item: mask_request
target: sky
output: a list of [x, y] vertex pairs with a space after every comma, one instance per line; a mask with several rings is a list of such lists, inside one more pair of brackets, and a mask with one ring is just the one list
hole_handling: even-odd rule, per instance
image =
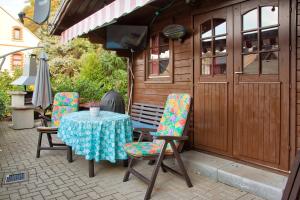
[[16, 18], [18, 18], [18, 13], [22, 11], [23, 9], [27, 4], [28, 0], [0, 0], [0, 6], [10, 13], [11, 14]]

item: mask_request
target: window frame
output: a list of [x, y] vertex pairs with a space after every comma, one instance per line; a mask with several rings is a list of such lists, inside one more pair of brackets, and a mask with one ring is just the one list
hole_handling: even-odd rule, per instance
[[[11, 55], [11, 69], [14, 70], [18, 68], [23, 68], [24, 64], [24, 54], [19, 52], [20, 53], [15, 53]], [[20, 66], [16, 65], [14, 65], [14, 60], [15, 62], [14, 58], [15, 60], [14, 56], [19, 56], [22, 58], [18, 61], [21, 63]]]
[[[174, 49], [174, 41], [171, 39], [169, 39], [169, 62], [167, 68], [169, 72], [168, 75], [159, 75], [151, 76], [150, 73], [150, 52], [151, 48], [150, 45], [152, 36], [156, 34], [164, 34], [161, 32], [162, 28], [155, 31], [152, 31], [148, 40], [148, 45], [145, 51], [144, 52], [144, 58], [145, 62], [144, 64], [145, 68], [144, 69], [145, 73], [144, 82], [147, 83], [173, 83], [174, 79], [174, 61], [173, 57]], [[159, 49], [161, 46], [159, 42], [158, 47]], [[160, 60], [158, 57], [158, 61]], [[159, 37], [158, 40], [160, 39]]]
[[[17, 41], [23, 41], [23, 32], [22, 28], [18, 26], [14, 26], [12, 29], [12, 40]], [[16, 38], [16, 31], [20, 32], [19, 33], [19, 38]]]
[[[241, 13], [240, 26], [241, 54], [241, 71], [243, 76], [249, 76], [254, 77], [252, 76], [261, 77], [267, 77], [271, 78], [278, 79], [280, 72], [280, 50], [281, 52], [280, 45], [280, 36], [279, 32], [280, 28], [280, 9], [278, 3], [273, 2], [275, 3], [264, 4], [258, 5]], [[261, 55], [265, 53], [271, 53], [269, 52], [274, 52], [278, 54], [278, 70], [277, 74], [266, 74], [262, 73], [262, 57]], [[261, 39], [262, 32], [263, 30], [274, 29], [272, 28], [277, 28], [278, 32], [278, 47], [277, 49], [269, 50], [264, 50], [260, 47], [262, 46]], [[278, 23], [275, 25], [262, 26], [261, 24], [262, 18], [262, 13], [261, 9], [264, 7], [277, 7], [278, 11], [277, 15], [278, 19]], [[254, 74], [244, 73], [244, 61], [243, 56], [246, 55], [251, 55], [253, 54], [257, 54], [258, 58], [258, 73]], [[243, 38], [244, 33], [250, 33], [252, 32], [256, 32], [257, 34], [257, 50], [254, 52], [243, 52], [244, 41]], [[257, 26], [258, 27], [245, 30], [243, 30], [244, 23], [243, 19], [244, 15], [254, 10], [257, 10]]]
[[[198, 55], [200, 60], [200, 76], [201, 78], [216, 77], [226, 77], [228, 72], [227, 66], [228, 50], [227, 46], [228, 38], [228, 23], [226, 18], [212, 17], [200, 24], [200, 32], [199, 30], [200, 38], [199, 36], [200, 42], [200, 55]], [[215, 74], [214, 71], [214, 65], [213, 65], [215, 58], [221, 58], [224, 57], [226, 58], [226, 73], [222, 74]], [[216, 38], [220, 38], [221, 37], [225, 37], [226, 41], [226, 53], [225, 53], [222, 55], [216, 55], [215, 52], [215, 48]], [[224, 20], [226, 23], [226, 33], [217, 35], [215, 35], [214, 19], [224, 19]], [[203, 40], [208, 40], [206, 39], [211, 39], [211, 44], [210, 46], [212, 51], [212, 55], [211, 56], [203, 57], [202, 54], [202, 44]], [[202, 60], [206, 58], [208, 58], [212, 59], [212, 64], [210, 68], [210, 73], [208, 74], [202, 74]], [[209, 21], [210, 22], [211, 28], [211, 36], [202, 38], [202, 25]]]

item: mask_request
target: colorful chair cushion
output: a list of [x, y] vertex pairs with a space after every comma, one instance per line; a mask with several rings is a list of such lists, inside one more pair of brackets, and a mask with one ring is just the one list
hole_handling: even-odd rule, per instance
[[[131, 143], [128, 143], [124, 145], [124, 149], [128, 154], [133, 156], [136, 157], [143, 157], [156, 155], [160, 154], [161, 150], [161, 147], [158, 145], [152, 142], [135, 142]], [[166, 150], [166, 154], [172, 154], [173, 152], [169, 150]]]
[[79, 94], [75, 92], [60, 92], [62, 93], [57, 93], [54, 98], [53, 108], [52, 113], [51, 122], [51, 126], [55, 127], [59, 127], [60, 123], [61, 117], [69, 113], [75, 112], [78, 111], [79, 103]]
[[[188, 94], [170, 94], [167, 99], [163, 115], [161, 119], [160, 124], [155, 135], [158, 136], [160, 135], [165, 136], [182, 136], [183, 134], [191, 104], [191, 96]], [[127, 144], [123, 147], [127, 153], [131, 155], [140, 155], [145, 156], [154, 155], [160, 152], [164, 144], [164, 140], [159, 140], [155, 139], [151, 145], [147, 143], [143, 144], [140, 144], [145, 142]], [[169, 144], [166, 152], [172, 152], [171, 146]], [[176, 142], [174, 143], [177, 145], [179, 144]]]

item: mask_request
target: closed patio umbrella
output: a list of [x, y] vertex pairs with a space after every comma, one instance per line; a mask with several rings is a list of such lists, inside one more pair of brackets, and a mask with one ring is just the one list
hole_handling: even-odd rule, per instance
[[46, 109], [52, 102], [52, 96], [50, 78], [49, 67], [47, 62], [48, 58], [47, 54], [43, 51], [40, 55], [40, 60], [35, 82], [35, 87], [32, 100], [32, 104], [37, 107], [41, 107], [42, 109]]

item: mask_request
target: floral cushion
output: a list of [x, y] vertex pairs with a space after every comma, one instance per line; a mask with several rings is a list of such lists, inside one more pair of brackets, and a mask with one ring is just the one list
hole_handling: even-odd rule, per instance
[[[172, 136], [182, 136], [184, 131], [185, 125], [187, 121], [188, 113], [190, 109], [191, 101], [191, 96], [188, 94], [170, 94], [168, 97], [165, 107], [163, 115], [160, 122], [159, 126], [155, 135]], [[153, 142], [156, 144], [160, 145], [162, 148], [163, 142], [163, 140], [154, 140]], [[170, 144], [168, 147], [168, 150], [171, 150]]]
[[[161, 135], [166, 136], [182, 136], [184, 131], [185, 125], [187, 121], [188, 113], [190, 109], [191, 103], [191, 96], [188, 94], [170, 94], [167, 99], [163, 115], [161, 119], [160, 124], [155, 135], [157, 136]], [[164, 144], [164, 140], [155, 140], [149, 143], [150, 142], [131, 143], [124, 146], [125, 151], [129, 154], [137, 156], [145, 156], [150, 155], [159, 154]], [[167, 152], [172, 152], [172, 149], [170, 145], [167, 146]]]
[[52, 111], [51, 126], [55, 127], [59, 127], [60, 123], [61, 117], [69, 113], [78, 111], [79, 99], [79, 94], [75, 92], [63, 92], [61, 93], [57, 93], [54, 98], [53, 109]]
[[[160, 153], [161, 149], [162, 148], [158, 145], [154, 143], [150, 142], [135, 142], [131, 143], [128, 143], [124, 145], [124, 149], [127, 154], [137, 157], [143, 157], [157, 155]], [[167, 151], [166, 153], [172, 153], [171, 151]]]

